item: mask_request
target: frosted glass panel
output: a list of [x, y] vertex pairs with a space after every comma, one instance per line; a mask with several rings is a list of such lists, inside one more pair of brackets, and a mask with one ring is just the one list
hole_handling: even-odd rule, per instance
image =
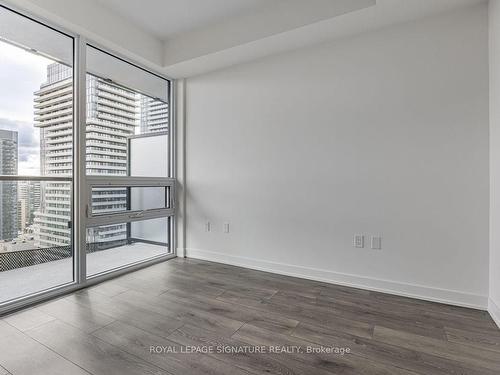
[[[168, 134], [164, 133], [151, 133], [144, 136], [132, 137], [129, 140], [129, 144], [130, 176], [153, 177], [169, 177], [169, 159]], [[154, 163], [150, 161], [154, 159]]]

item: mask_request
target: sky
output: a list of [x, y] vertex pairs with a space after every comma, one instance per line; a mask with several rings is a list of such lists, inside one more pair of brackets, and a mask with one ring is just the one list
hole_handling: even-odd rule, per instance
[[34, 127], [34, 97], [33, 93], [39, 89], [41, 84], [46, 81], [46, 67], [54, 61], [27, 51], [4, 42], [0, 41], [0, 129], [13, 130], [18, 132], [18, 144], [19, 152], [18, 175], [39, 175], [40, 169], [39, 129]]

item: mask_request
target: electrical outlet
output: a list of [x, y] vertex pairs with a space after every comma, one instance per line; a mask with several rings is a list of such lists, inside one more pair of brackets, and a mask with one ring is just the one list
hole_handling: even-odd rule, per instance
[[229, 222], [228, 224], [227, 222], [223, 224], [223, 229], [224, 233], [229, 233], [230, 229], [229, 231]]
[[205, 231], [207, 232], [211, 232], [211, 224], [208, 220], [205, 224]]
[[353, 246], [357, 248], [363, 248], [364, 246], [364, 236], [362, 235], [354, 235], [353, 242]]
[[373, 249], [380, 250], [382, 247], [382, 238], [379, 236], [372, 236], [371, 239], [371, 249]]

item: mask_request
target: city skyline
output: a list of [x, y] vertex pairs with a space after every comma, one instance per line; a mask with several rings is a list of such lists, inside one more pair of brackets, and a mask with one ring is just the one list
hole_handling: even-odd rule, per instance
[[[0, 96], [4, 104], [0, 109], [0, 129], [17, 131], [19, 136], [18, 175], [38, 175], [42, 173], [40, 166], [42, 162], [40, 158], [40, 135], [38, 131], [34, 131], [33, 95], [47, 79], [47, 68], [56, 61], [0, 40], [0, 82]], [[148, 110], [136, 114], [138, 123], [135, 132], [167, 130], [162, 124], [168, 121], [168, 103], [162, 103], [141, 94], [140, 98], [141, 104], [139, 108], [144, 108]], [[153, 125], [143, 125], [149, 123]]]
[[[14, 90], [7, 84], [0, 88], [0, 97], [8, 97], [9, 108], [0, 112], [0, 129], [17, 131], [19, 138], [17, 154], [19, 175], [46, 175], [71, 176], [73, 168], [72, 157], [73, 148], [72, 87], [72, 68], [12, 45], [0, 41], [0, 71], [13, 71], [12, 76], [22, 83]], [[87, 75], [87, 174], [127, 175], [127, 138], [135, 134], [168, 130], [168, 104], [110, 83], [91, 75]], [[71, 198], [68, 184], [47, 182], [38, 186], [36, 204], [33, 196], [26, 195], [25, 190], [18, 186], [24, 195], [15, 200], [16, 222], [19, 232], [34, 231], [37, 246], [45, 247], [66, 245], [70, 243]], [[113, 192], [95, 192], [94, 202], [98, 210], [105, 211], [126, 209], [126, 190]], [[89, 238], [95, 241], [125, 239], [127, 229], [122, 225], [111, 228], [91, 229]], [[10, 215], [4, 209], [0, 216]]]

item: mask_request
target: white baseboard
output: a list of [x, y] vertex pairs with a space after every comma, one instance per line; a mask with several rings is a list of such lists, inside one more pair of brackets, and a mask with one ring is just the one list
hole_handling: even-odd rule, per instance
[[490, 297], [488, 300], [488, 311], [490, 315], [499, 328], [500, 328], [500, 308]]
[[359, 288], [380, 292], [425, 300], [442, 303], [478, 309], [487, 310], [488, 304], [488, 297], [480, 295], [465, 293], [457, 291], [404, 283], [380, 279], [341, 273], [320, 269], [299, 266], [287, 264], [254, 259], [245, 257], [235, 256], [217, 252], [191, 248], [186, 248], [186, 257], [227, 264], [294, 277]]

